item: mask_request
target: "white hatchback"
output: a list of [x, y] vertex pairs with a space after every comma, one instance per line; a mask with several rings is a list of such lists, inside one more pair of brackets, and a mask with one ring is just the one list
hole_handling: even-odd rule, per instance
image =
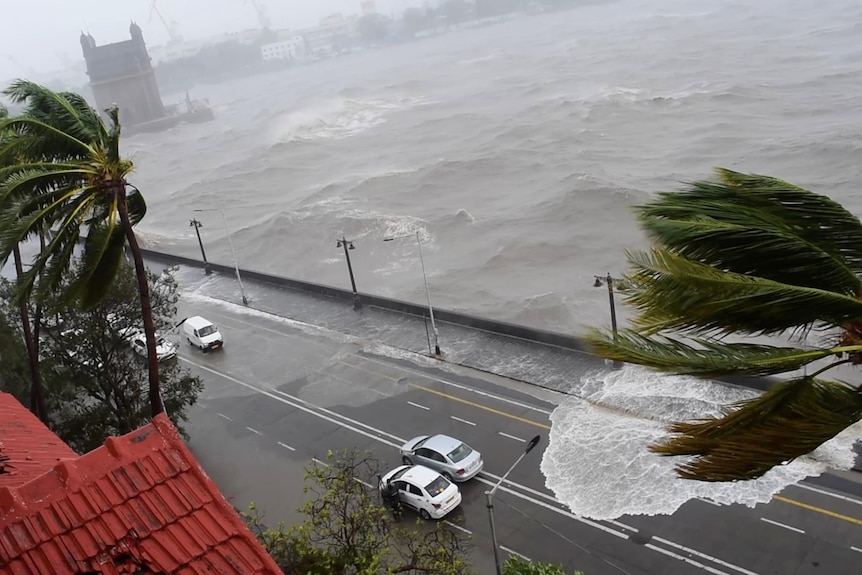
[[417, 511], [423, 519], [441, 519], [456, 508], [462, 502], [462, 497], [457, 485], [450, 481], [434, 470], [420, 465], [402, 465], [384, 475], [381, 479], [380, 490], [385, 489], [389, 482], [394, 482], [400, 500], [403, 505]]
[[[156, 343], [156, 351], [158, 362], [166, 361], [175, 358], [177, 355], [176, 345], [157, 334]], [[130, 339], [130, 345], [135, 352], [143, 357], [147, 357], [147, 338], [143, 331], [135, 332]]]

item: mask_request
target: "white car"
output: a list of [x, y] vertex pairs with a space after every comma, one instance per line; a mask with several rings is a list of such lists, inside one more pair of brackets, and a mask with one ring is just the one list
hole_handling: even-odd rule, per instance
[[[176, 345], [157, 334], [156, 347], [156, 353], [159, 362], [175, 358], [177, 354]], [[147, 357], [147, 340], [144, 332], [140, 331], [134, 334], [130, 339], [130, 345], [135, 352], [144, 357]]]
[[458, 482], [464, 482], [476, 476], [483, 469], [483, 460], [480, 453], [458, 439], [442, 434], [430, 435], [425, 435], [414, 437], [401, 446], [400, 451], [403, 463], [409, 465], [414, 464], [423, 465], [437, 471], [451, 481]]
[[393, 482], [396, 488], [400, 502], [405, 506], [417, 511], [423, 519], [441, 519], [456, 508], [463, 500], [458, 486], [430, 468], [419, 465], [402, 465], [389, 472], [381, 478], [380, 489], [385, 489], [389, 482]]

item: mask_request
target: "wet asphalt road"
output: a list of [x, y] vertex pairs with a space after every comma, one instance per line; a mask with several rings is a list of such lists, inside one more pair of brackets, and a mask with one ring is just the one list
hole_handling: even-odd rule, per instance
[[[623, 517], [616, 521], [593, 521], [575, 517], [558, 504], [545, 486], [539, 467], [555, 397], [548, 392], [540, 399], [517, 383], [460, 368], [438, 369], [425, 360], [396, 359], [362, 351], [362, 345], [325, 333], [311, 333], [262, 314], [251, 317], [227, 306], [195, 302], [184, 304], [179, 317], [198, 313], [218, 323], [226, 340], [225, 350], [203, 355], [183, 342], [179, 360], [204, 379], [207, 387], [188, 424], [192, 450], [236, 507], [244, 508], [253, 500], [265, 511], [267, 523], [298, 520], [295, 509], [302, 501], [303, 468], [314, 458], [324, 460], [328, 451], [355, 447], [374, 450], [375, 456], [393, 467], [399, 463], [397, 445], [418, 434], [440, 432], [457, 436], [484, 454], [485, 472], [462, 487], [463, 504], [446, 520], [471, 534], [478, 573], [494, 573], [484, 492], [513, 463], [531, 436], [542, 434], [543, 442], [521, 462], [495, 496], [495, 518], [503, 560], [511, 553], [584, 571], [590, 575], [627, 573], [633, 575], [701, 573], [736, 575], [857, 573], [862, 550], [862, 500], [856, 495], [809, 483], [790, 487], [772, 503], [752, 509], [741, 506], [720, 507], [704, 501], [691, 501], [671, 517]], [[835, 476], [831, 486], [858, 492], [858, 484]]]

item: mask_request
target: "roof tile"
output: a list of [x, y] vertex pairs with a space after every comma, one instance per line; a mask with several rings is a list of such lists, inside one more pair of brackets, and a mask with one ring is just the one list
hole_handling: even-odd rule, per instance
[[77, 458], [77, 454], [44, 425], [34, 414], [27, 409], [10, 394], [0, 392], [0, 455], [9, 458], [0, 474], [0, 487], [17, 487], [44, 473], [61, 461]]
[[[47, 573], [66, 575], [88, 571], [112, 575], [137, 570], [128, 562], [133, 560], [144, 565], [146, 570], [173, 575], [279, 575], [279, 570], [191, 454], [168, 419], [161, 414], [150, 424], [123, 437], [109, 439], [105, 445], [75, 460], [56, 458], [36, 476], [21, 484], [0, 483], [0, 561], [16, 575]], [[0, 418], [9, 407], [0, 393]]]

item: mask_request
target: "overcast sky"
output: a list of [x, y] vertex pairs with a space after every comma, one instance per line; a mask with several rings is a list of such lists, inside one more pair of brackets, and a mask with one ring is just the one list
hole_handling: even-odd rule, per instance
[[[81, 30], [89, 31], [99, 45], [127, 39], [130, 20], [136, 20], [143, 30], [145, 39], [149, 45], [163, 44], [167, 39], [166, 30], [155, 14], [150, 17], [152, 0], [1, 0], [4, 27], [0, 35], [0, 79], [28, 75], [32, 69], [43, 72], [59, 69], [82, 59], [79, 38]], [[162, 0], [156, 5], [167, 21], [176, 21], [181, 34], [187, 39], [256, 27], [258, 21], [250, 0]], [[319, 18], [335, 12], [352, 13], [360, 11], [360, 0], [257, 0], [266, 7], [274, 28], [296, 28], [316, 25]], [[378, 10], [385, 12], [411, 4], [410, 0], [377, 0]]]

